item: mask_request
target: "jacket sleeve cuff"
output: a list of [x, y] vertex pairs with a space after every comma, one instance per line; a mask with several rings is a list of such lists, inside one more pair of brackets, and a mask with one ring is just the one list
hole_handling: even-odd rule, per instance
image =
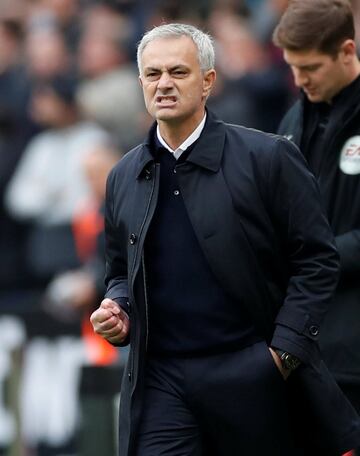
[[122, 308], [122, 309], [127, 315], [129, 318], [130, 312], [130, 307], [129, 302], [127, 297], [117, 297], [112, 299]]
[[[126, 314], [129, 319], [130, 309], [129, 302], [127, 297], [116, 297], [118, 298], [113, 298], [113, 299], [121, 308]], [[128, 334], [128, 335], [122, 343], [118, 343], [118, 344], [113, 343], [111, 344], [117, 347], [122, 347], [127, 346], [130, 342], [130, 334]]]
[[287, 352], [297, 357], [302, 363], [307, 364], [317, 363], [319, 361], [320, 355], [318, 344], [304, 335], [300, 334], [286, 326], [278, 324], [276, 327], [271, 341], [270, 346]]

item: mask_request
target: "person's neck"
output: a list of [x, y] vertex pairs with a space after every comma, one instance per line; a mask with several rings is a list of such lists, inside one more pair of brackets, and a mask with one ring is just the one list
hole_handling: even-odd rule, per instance
[[202, 120], [205, 114], [205, 109], [203, 112], [191, 119], [186, 122], [182, 123], [178, 122], [158, 121], [159, 128], [161, 136], [171, 149], [176, 150], [194, 131], [198, 127]]

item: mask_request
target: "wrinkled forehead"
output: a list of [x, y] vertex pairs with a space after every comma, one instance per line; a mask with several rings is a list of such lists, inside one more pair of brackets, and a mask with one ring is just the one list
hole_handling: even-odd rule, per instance
[[144, 48], [140, 57], [140, 64], [142, 69], [144, 69], [148, 66], [155, 67], [166, 65], [193, 64], [199, 63], [198, 50], [196, 45], [192, 39], [185, 35], [180, 36], [158, 37], [148, 43]]

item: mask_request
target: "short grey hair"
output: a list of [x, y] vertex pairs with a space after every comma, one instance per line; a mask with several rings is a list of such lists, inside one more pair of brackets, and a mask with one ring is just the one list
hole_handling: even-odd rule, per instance
[[139, 73], [141, 75], [141, 60], [142, 54], [146, 46], [153, 40], [163, 38], [169, 38], [187, 36], [192, 39], [198, 50], [198, 56], [200, 67], [202, 71], [207, 71], [214, 68], [215, 62], [215, 53], [213, 41], [210, 35], [191, 25], [175, 23], [165, 24], [155, 27], [146, 33], [144, 35], [138, 45], [137, 52], [137, 62]]

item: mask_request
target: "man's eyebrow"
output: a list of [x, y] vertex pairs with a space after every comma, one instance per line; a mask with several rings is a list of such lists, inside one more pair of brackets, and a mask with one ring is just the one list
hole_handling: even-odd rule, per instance
[[153, 67], [149, 66], [150, 67], [145, 67], [144, 70], [145, 71], [149, 72], [154, 71], [159, 71], [161, 70], [157, 67]]
[[296, 66], [298, 65], [292, 65], [299, 69], [302, 70], [310, 69], [320, 67], [321, 65], [321, 63], [315, 63], [311, 64], [301, 65]]
[[179, 69], [187, 69], [187, 66], [183, 64], [178, 64], [170, 68], [171, 72], [172, 71]]
[[[179, 64], [172, 66], [166, 69], [169, 71], [174, 71], [179, 69], [183, 69], [181, 70], [187, 69], [187, 66], [182, 64]], [[150, 72], [153, 71], [157, 72], [163, 70], [159, 67], [157, 67], [149, 66], [144, 68], [144, 71]]]

